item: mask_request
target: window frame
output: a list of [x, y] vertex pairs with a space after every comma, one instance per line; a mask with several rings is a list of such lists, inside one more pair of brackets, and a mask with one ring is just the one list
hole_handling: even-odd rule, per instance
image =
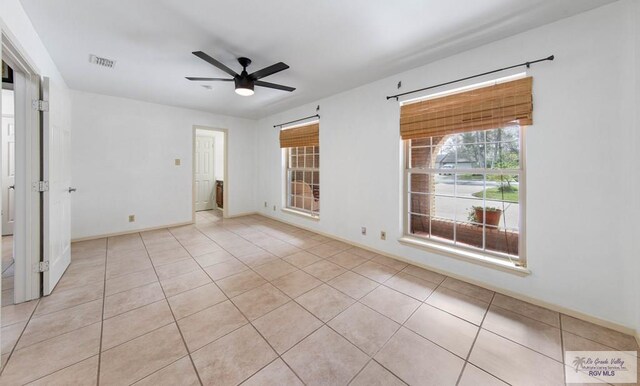
[[[318, 191], [318, 204], [320, 201], [320, 166], [315, 164], [315, 156], [317, 155], [319, 162], [320, 158], [319, 144], [313, 146], [303, 146], [283, 148], [283, 168], [284, 194], [283, 211], [304, 216], [313, 219], [319, 219], [320, 215], [320, 210], [315, 211], [311, 210], [307, 210], [290, 205], [290, 198], [294, 196], [291, 193], [291, 183], [290, 176], [296, 172], [309, 172], [318, 174], [318, 183], [311, 185], [317, 185]], [[304, 167], [291, 167], [291, 149], [309, 148], [307, 147], [318, 148], [311, 155], [314, 159], [314, 165], [310, 168], [306, 167], [306, 161]], [[304, 158], [308, 156], [305, 149]], [[313, 186], [309, 187], [313, 190]]]
[[[526, 138], [527, 126], [519, 126], [519, 142], [520, 150], [519, 169], [506, 169], [492, 170], [490, 174], [501, 175], [518, 175], [519, 190], [518, 249], [518, 256], [488, 250], [484, 247], [480, 248], [460, 244], [432, 238], [423, 237], [410, 233], [411, 210], [410, 205], [411, 192], [409, 188], [410, 176], [413, 172], [436, 175], [440, 173], [456, 173], [456, 169], [428, 168], [410, 168], [410, 147], [411, 140], [401, 140], [403, 153], [402, 166], [403, 185], [402, 190], [403, 199], [402, 236], [400, 241], [412, 246], [422, 247], [440, 252], [485, 264], [510, 267], [516, 267], [516, 271], [526, 271], [527, 262], [526, 253], [526, 149]], [[465, 173], [472, 173], [476, 172], [485, 175], [484, 181], [486, 181], [487, 167], [481, 169], [475, 168], [463, 169]], [[483, 235], [483, 246], [486, 239]]]

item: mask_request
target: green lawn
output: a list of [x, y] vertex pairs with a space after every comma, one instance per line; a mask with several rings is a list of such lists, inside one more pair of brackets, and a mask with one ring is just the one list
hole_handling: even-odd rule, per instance
[[[504, 193], [500, 191], [499, 187], [492, 187], [486, 189], [486, 199], [493, 200], [498, 200], [503, 201], [501, 200], [512, 202], [519, 202], [519, 196], [517, 187], [512, 187], [510, 191], [505, 191]], [[482, 198], [484, 191], [481, 191], [471, 194], [475, 197]]]

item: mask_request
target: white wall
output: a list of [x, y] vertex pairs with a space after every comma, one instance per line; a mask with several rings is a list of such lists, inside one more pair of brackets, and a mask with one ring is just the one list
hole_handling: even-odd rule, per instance
[[[637, 258], [625, 244], [629, 242], [632, 229], [637, 233], [637, 216], [631, 203], [638, 191], [627, 191], [630, 175], [637, 175], [637, 158], [633, 159], [629, 136], [635, 125], [633, 80], [639, 64], [634, 53], [634, 24], [639, 22], [632, 10], [633, 0], [625, 0], [566, 19], [337, 95], [261, 120], [258, 129], [258, 185], [256, 207], [266, 214], [321, 231], [499, 288], [584, 313], [628, 327], [637, 327]], [[399, 137], [399, 108], [397, 102], [385, 100], [385, 96], [396, 93], [396, 85], [401, 79], [404, 91], [457, 78], [502, 66], [544, 57], [556, 54], [556, 61], [534, 65], [529, 72], [534, 78], [534, 125], [527, 131], [527, 254], [531, 275], [522, 277], [402, 245], [396, 241], [402, 235], [401, 176], [401, 149]], [[281, 154], [278, 144], [278, 131], [271, 125], [314, 113], [316, 104], [320, 104], [321, 192], [321, 219], [316, 222], [270, 209], [273, 204], [281, 206], [283, 195], [281, 177]], [[378, 237], [380, 230], [387, 230], [387, 241], [381, 241]], [[368, 226], [368, 236], [360, 236], [360, 226]], [[265, 200], [270, 208], [262, 207]]]
[[[193, 125], [228, 129], [228, 171], [229, 175], [227, 204], [229, 216], [254, 211], [255, 160], [255, 121], [216, 115], [204, 112], [76, 91], [72, 91], [74, 133], [72, 139], [72, 185], [78, 189], [72, 198], [72, 238], [74, 239], [187, 222], [192, 220], [192, 181]], [[130, 224], [127, 217], [135, 213], [136, 221]], [[176, 158], [181, 159], [181, 166], [173, 165]]]

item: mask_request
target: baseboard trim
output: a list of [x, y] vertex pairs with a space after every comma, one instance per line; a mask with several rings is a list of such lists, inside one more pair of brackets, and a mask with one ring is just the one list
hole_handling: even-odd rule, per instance
[[459, 280], [485, 288], [504, 295], [508, 296], [576, 318], [629, 335], [634, 336], [640, 346], [640, 331], [623, 325], [600, 318], [569, 308], [524, 295], [499, 287], [444, 270], [419, 262], [392, 254], [330, 234], [309, 227], [284, 220], [273, 216], [258, 212], [257, 214], [266, 218], [313, 232], [332, 239], [336, 240], [391, 258], [424, 268]]
[[185, 221], [187, 222], [175, 223], [166, 225], [129, 230], [125, 231], [106, 234], [97, 235], [71, 239], [71, 242], [77, 242], [93, 240], [110, 237], [119, 236], [130, 234], [143, 232], [157, 230], [167, 228], [190, 225], [195, 223], [192, 221]]
[[259, 214], [258, 212], [252, 211], [250, 212], [245, 212], [228, 215], [227, 217], [223, 217], [229, 219], [247, 216]]

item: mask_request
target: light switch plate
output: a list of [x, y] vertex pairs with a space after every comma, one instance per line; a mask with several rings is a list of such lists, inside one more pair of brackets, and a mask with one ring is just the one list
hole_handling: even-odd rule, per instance
[[175, 164], [176, 166], [180, 166], [181, 164], [181, 159], [175, 159]]
[[129, 222], [135, 222], [135, 215], [130, 215], [128, 216]]

